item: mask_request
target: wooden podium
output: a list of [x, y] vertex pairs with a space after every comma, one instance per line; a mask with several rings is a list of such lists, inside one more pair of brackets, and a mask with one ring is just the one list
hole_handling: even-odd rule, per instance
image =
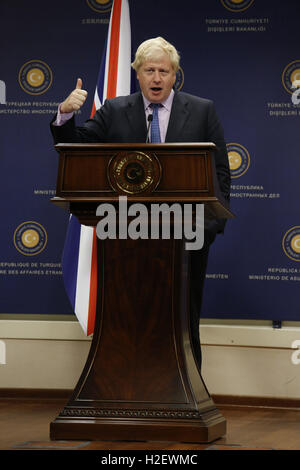
[[[130, 440], [135, 441], [156, 440], [165, 441], [210, 442], [226, 434], [226, 422], [211, 399], [194, 359], [190, 338], [188, 313], [189, 305], [189, 253], [185, 248], [184, 239], [109, 239], [97, 242], [98, 272], [97, 309], [94, 333], [90, 350], [84, 369], [69, 401], [50, 426], [50, 439]], [[55, 146], [60, 155], [56, 197], [51, 200], [56, 204], [69, 210], [82, 224], [93, 226], [97, 224], [96, 208], [103, 202], [117, 205], [120, 196], [127, 196], [128, 205], [137, 201], [150, 207], [151, 203], [204, 203], [206, 217], [233, 217], [219, 193], [213, 158], [215, 145], [210, 143], [188, 144], [62, 144]]]

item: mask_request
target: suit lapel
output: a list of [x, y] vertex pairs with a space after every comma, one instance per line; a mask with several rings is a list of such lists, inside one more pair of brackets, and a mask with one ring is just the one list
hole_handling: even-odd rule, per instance
[[145, 142], [146, 140], [147, 129], [146, 122], [144, 106], [143, 98], [141, 93], [135, 93], [129, 96], [128, 104], [126, 109], [126, 113], [128, 118], [132, 133], [137, 142]]
[[170, 116], [169, 123], [166, 136], [166, 142], [180, 142], [180, 137], [182, 133], [184, 126], [190, 113], [188, 107], [188, 102], [183, 95], [178, 92], [175, 92]]
[[[167, 132], [165, 142], [180, 142], [184, 126], [190, 114], [188, 101], [180, 92], [175, 92]], [[140, 142], [145, 142], [146, 140], [147, 128], [145, 116], [144, 104], [142, 94], [140, 92], [132, 94], [128, 98], [128, 102], [126, 112], [132, 134], [134, 137], [133, 141]]]

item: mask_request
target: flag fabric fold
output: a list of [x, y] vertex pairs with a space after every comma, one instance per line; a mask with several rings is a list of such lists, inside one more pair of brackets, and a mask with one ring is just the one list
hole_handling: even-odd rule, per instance
[[[62, 259], [62, 265], [63, 277], [66, 291], [74, 311], [83, 330], [86, 335], [92, 334], [94, 330], [97, 300], [97, 286], [99, 281], [97, 277], [97, 241], [95, 228], [81, 225], [76, 217], [71, 215], [67, 232]], [[90, 117], [93, 117], [96, 112], [102, 105], [107, 98], [130, 94], [131, 88], [131, 30], [128, 0], [114, 0], [111, 13], [107, 38], [103, 53]]]

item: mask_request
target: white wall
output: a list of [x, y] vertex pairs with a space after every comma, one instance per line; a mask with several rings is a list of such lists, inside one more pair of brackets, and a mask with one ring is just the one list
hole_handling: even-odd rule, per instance
[[284, 325], [281, 329], [275, 329], [270, 325], [251, 326], [239, 324], [204, 324], [200, 329], [203, 346], [203, 376], [209, 391], [213, 394], [240, 396], [287, 398], [300, 398], [300, 377], [299, 350], [292, 347], [300, 347], [300, 340], [298, 346], [292, 344], [300, 338], [300, 327]]
[[[219, 321], [201, 321], [200, 331], [203, 354], [203, 377], [210, 394], [222, 395], [286, 398], [300, 398], [300, 364], [292, 364], [292, 354], [296, 362], [300, 357], [298, 350], [292, 347], [294, 341], [300, 340], [300, 327], [286, 323], [281, 329], [273, 329], [271, 323]], [[0, 388], [68, 389], [73, 389], [83, 368], [90, 346], [90, 339], [85, 337], [77, 321], [0, 320]], [[300, 345], [293, 346], [299, 349]]]

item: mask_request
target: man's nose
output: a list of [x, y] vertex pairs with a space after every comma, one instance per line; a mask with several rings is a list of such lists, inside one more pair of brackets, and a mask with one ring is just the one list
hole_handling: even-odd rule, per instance
[[154, 73], [153, 80], [156, 82], [160, 82], [161, 78], [160, 72], [157, 70], [155, 70]]

